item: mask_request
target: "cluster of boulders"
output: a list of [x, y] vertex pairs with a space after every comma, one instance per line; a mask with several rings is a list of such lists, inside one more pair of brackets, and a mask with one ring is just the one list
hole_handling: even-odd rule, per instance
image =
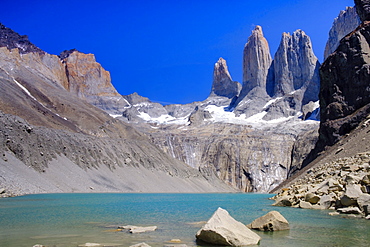
[[[260, 242], [261, 238], [260, 236], [251, 230], [252, 229], [262, 231], [272, 231], [289, 230], [289, 223], [278, 211], [272, 211], [263, 216], [258, 218], [248, 225], [246, 225], [236, 220], [224, 209], [218, 208], [212, 216], [201, 229], [197, 232], [196, 236], [197, 242], [207, 244], [229, 246], [239, 246], [256, 245]], [[143, 227], [128, 225], [126, 226], [119, 226], [116, 230], [126, 230], [131, 233], [139, 233], [151, 231], [155, 231], [158, 227], [154, 226]], [[163, 246], [165, 247], [188, 247], [179, 239], [173, 239]], [[79, 246], [83, 247], [92, 246], [96, 247], [105, 245], [97, 243], [86, 243]], [[143, 242], [129, 246], [132, 247], [151, 247], [147, 243]], [[42, 245], [36, 245], [33, 247], [45, 247]]]
[[345, 214], [355, 215], [359, 217], [365, 217], [370, 220], [370, 152], [356, 154], [356, 156], [343, 158], [317, 166], [308, 170], [305, 176], [292, 184], [287, 188], [283, 188], [281, 192], [272, 198], [275, 202], [274, 205], [279, 206], [287, 206], [298, 207], [308, 209], [331, 209], [336, 210], [336, 214], [340, 213]]
[[262, 237], [249, 229], [251, 229], [266, 231], [272, 231], [285, 230], [289, 229], [289, 223], [279, 212], [273, 211], [255, 220], [250, 225], [245, 225], [231, 217], [227, 211], [219, 207], [214, 214], [202, 228], [197, 232], [196, 236], [197, 240], [212, 244], [228, 246], [238, 246], [255, 245], [259, 243]]

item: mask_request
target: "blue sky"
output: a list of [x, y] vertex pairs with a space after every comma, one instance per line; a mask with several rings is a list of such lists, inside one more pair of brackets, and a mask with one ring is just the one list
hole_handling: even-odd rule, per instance
[[120, 93], [124, 95], [136, 92], [156, 102], [167, 103], [187, 103], [204, 100], [208, 96], [211, 89], [214, 63], [221, 57], [226, 59], [232, 78], [240, 83], [242, 76], [242, 55], [244, 46], [255, 25], [261, 25], [265, 36], [269, 43], [272, 57], [276, 51], [283, 32], [293, 32], [297, 29], [301, 29], [312, 38], [314, 52], [322, 63], [324, 49], [333, 20], [347, 6], [354, 6], [353, 0], [267, 0], [263, 1], [247, 0], [129, 0], [115, 1], [111, 0], [99, 1], [95, 0], [81, 1], [77, 0], [49, 1], [44, 0], [22, 1], [1, 0], [0, 22], [22, 35], [28, 35], [31, 42], [49, 53], [58, 55], [61, 51], [75, 48], [82, 52], [95, 54], [97, 60], [106, 70], [110, 71], [113, 84]]

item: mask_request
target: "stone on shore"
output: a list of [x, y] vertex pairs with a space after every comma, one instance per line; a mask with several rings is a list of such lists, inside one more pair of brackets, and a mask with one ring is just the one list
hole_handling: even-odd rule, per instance
[[277, 211], [270, 211], [270, 212], [263, 216], [254, 220], [251, 224], [247, 225], [249, 228], [258, 230], [263, 231], [275, 231], [286, 230], [290, 229], [289, 224], [289, 222]]
[[248, 228], [242, 223], [237, 221], [232, 217], [231, 217], [227, 211], [221, 208], [218, 208], [211, 218], [208, 221], [196, 234], [196, 238], [203, 241], [207, 243], [219, 245], [233, 246], [237, 246], [254, 245], [258, 244], [260, 240], [260, 236], [255, 233]]
[[362, 194], [362, 196], [361, 194], [357, 200], [358, 205], [360, 209], [364, 212], [365, 216], [368, 216], [370, 213], [370, 195], [368, 194]]
[[141, 243], [136, 244], [134, 245], [129, 246], [131, 247], [152, 247], [144, 242]]
[[276, 202], [272, 205], [275, 206], [284, 206], [282, 207], [287, 206], [292, 206], [292, 202], [291, 201], [287, 196], [284, 196], [280, 198], [277, 198]]
[[338, 208], [337, 211], [344, 214], [361, 214], [361, 210], [357, 207], [347, 207], [345, 208]]
[[141, 233], [155, 231], [157, 228], [157, 226], [149, 226], [145, 227], [129, 225], [125, 225], [127, 226], [121, 226], [118, 228], [127, 230], [131, 233]]
[[321, 198], [313, 193], [307, 193], [305, 196], [305, 201], [310, 203], [312, 204], [316, 204], [320, 199]]
[[104, 246], [98, 243], [84, 243], [86, 244], [78, 245], [80, 247], [97, 247]]

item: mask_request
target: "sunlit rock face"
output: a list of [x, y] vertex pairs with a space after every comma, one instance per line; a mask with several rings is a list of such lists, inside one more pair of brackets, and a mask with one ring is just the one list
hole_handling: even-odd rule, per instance
[[211, 96], [215, 95], [230, 98], [232, 98], [238, 95], [241, 89], [241, 86], [239, 82], [233, 81], [227, 67], [226, 60], [222, 58], [220, 58], [215, 64], [214, 68], [213, 77], [213, 82], [211, 92]]
[[266, 88], [266, 80], [269, 68], [270, 68], [272, 60], [270, 53], [269, 46], [267, 41], [263, 35], [262, 28], [261, 26], [256, 26], [248, 40], [244, 48], [243, 57], [243, 96], [248, 94], [250, 91], [256, 87]]
[[70, 92], [103, 110], [113, 115], [122, 115], [122, 112], [130, 105], [116, 90], [111, 83], [110, 73], [103, 68], [100, 64], [96, 62], [95, 56], [92, 54], [85, 54], [75, 50], [61, 52], [60, 57], [65, 65], [66, 74], [68, 78], [68, 83], [64, 87]]
[[239, 96], [231, 103], [230, 108], [238, 115], [245, 114], [246, 117], [251, 116], [261, 111], [261, 106], [265, 105], [270, 98], [267, 94], [266, 89], [266, 83], [269, 70], [272, 60], [270, 53], [268, 42], [263, 35], [262, 28], [261, 26], [256, 26], [245, 45], [243, 53], [243, 85]]
[[288, 33], [283, 33], [279, 47], [274, 57], [274, 97], [284, 96], [297, 90], [303, 91], [302, 104], [303, 106], [311, 101], [318, 101], [318, 95], [320, 82], [319, 73], [318, 73], [320, 65], [316, 56], [314, 55], [310, 38], [301, 30], [297, 30], [291, 35]]
[[267, 40], [263, 37], [262, 28], [258, 25], [252, 32], [244, 49], [243, 60], [243, 87], [240, 95], [232, 101], [229, 108], [232, 109], [235, 114], [249, 117], [261, 112], [267, 112], [263, 120], [270, 120], [285, 117], [293, 117], [299, 115], [303, 106], [311, 102], [318, 101], [318, 95], [320, 82], [319, 75], [319, 68], [320, 64], [312, 49], [311, 39], [301, 30], [297, 30], [291, 35], [288, 33], [283, 33], [279, 47], [272, 61]]
[[347, 7], [346, 10], [342, 10], [339, 14], [334, 20], [332, 27], [329, 32], [329, 37], [327, 42], [326, 45], [324, 53], [324, 60], [332, 53], [333, 53], [338, 46], [340, 41], [343, 37], [351, 32], [356, 29], [358, 25], [360, 25], [361, 22], [355, 7]]

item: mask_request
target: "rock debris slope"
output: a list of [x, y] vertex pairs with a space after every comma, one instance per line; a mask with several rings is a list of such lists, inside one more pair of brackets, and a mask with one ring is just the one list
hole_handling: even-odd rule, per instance
[[[125, 123], [111, 117], [107, 113], [87, 102], [99, 96], [104, 100], [104, 94], [118, 97], [110, 84], [109, 73], [105, 72], [91, 55], [81, 54], [75, 51], [63, 58], [38, 51], [31, 43], [23, 42], [22, 50], [12, 47], [13, 43], [18, 44], [24, 37], [4, 27], [0, 30], [7, 35], [1, 35], [1, 44], [7, 44], [8, 37], [12, 38], [8, 45], [0, 48], [0, 133], [0, 173], [0, 186], [9, 195], [27, 193], [89, 191], [137, 191], [167, 192], [214, 191], [228, 191], [233, 190], [213, 176], [206, 177], [184, 163], [169, 156], [152, 144], [146, 136]], [[79, 60], [85, 70], [67, 64], [74, 64], [72, 56]], [[103, 85], [104, 90], [96, 91], [95, 88]], [[83, 94], [86, 100], [81, 99]]]

